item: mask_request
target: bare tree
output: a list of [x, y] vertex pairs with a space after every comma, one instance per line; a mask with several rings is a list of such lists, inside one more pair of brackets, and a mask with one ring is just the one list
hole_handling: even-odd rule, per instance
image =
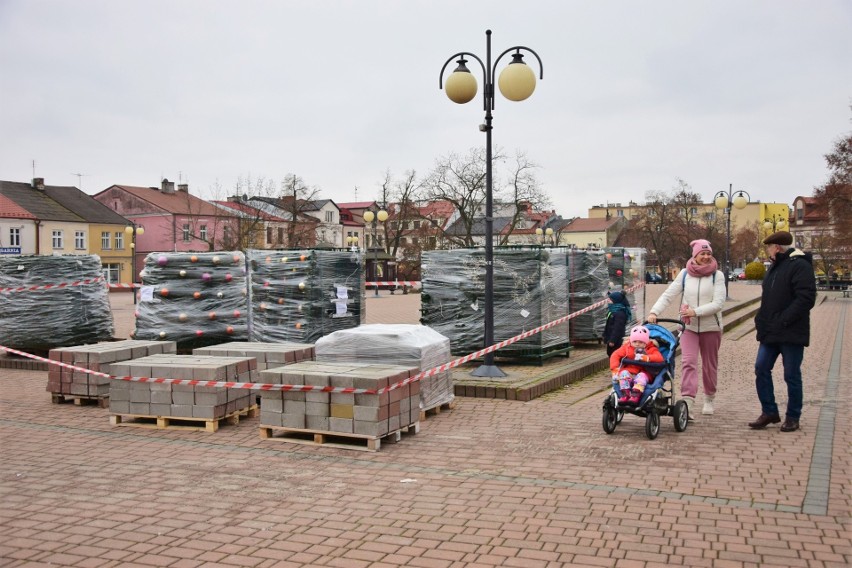
[[822, 211], [827, 224], [812, 238], [812, 244], [819, 255], [827, 278], [837, 269], [842, 272], [848, 272], [852, 266], [852, 225], [849, 221], [852, 217], [852, 132], [836, 141], [831, 152], [824, 156], [829, 170], [828, 182], [814, 190], [815, 206]]
[[[452, 153], [438, 159], [432, 171], [424, 183], [424, 198], [431, 200], [443, 200], [453, 204], [463, 229], [459, 234], [445, 236], [451, 243], [460, 246], [471, 246], [475, 244], [473, 236], [474, 224], [486, 200], [486, 157], [484, 148], [472, 148], [465, 157]], [[499, 151], [494, 153], [494, 161], [500, 159]]]
[[539, 183], [534, 171], [540, 166], [529, 160], [525, 153], [517, 150], [507, 180], [509, 200], [507, 204], [511, 213], [511, 220], [508, 226], [500, 235], [499, 244], [503, 245], [507, 244], [513, 230], [525, 220], [529, 212], [544, 209], [551, 205], [550, 198]]

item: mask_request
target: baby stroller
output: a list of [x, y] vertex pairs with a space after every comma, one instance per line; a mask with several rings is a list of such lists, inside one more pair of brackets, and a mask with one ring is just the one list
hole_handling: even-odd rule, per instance
[[664, 359], [662, 363], [652, 363], [624, 359], [621, 365], [635, 365], [643, 367], [651, 376], [655, 376], [654, 380], [647, 385], [638, 404], [632, 405], [617, 402], [622, 394], [616, 384], [604, 400], [602, 422], [604, 431], [611, 435], [622, 420], [624, 412], [646, 418], [645, 431], [648, 438], [652, 440], [658, 436], [660, 427], [660, 416], [673, 416], [675, 430], [680, 433], [686, 430], [688, 423], [688, 409], [685, 400], [674, 401], [674, 389], [675, 355], [681, 335], [685, 329], [684, 323], [678, 320], [658, 319], [657, 321], [677, 324], [679, 327], [673, 332], [661, 325], [644, 323], [649, 331], [651, 340], [655, 342]]

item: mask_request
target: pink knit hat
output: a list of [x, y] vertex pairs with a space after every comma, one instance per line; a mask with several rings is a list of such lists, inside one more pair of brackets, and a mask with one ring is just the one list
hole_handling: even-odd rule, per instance
[[650, 343], [650, 334], [648, 328], [640, 325], [632, 328], [630, 333], [629, 340], [632, 344], [633, 341], [640, 341], [645, 344]]
[[709, 241], [702, 239], [698, 239], [691, 242], [690, 245], [692, 248], [692, 258], [694, 258], [701, 252], [706, 251], [712, 253], [712, 249]]

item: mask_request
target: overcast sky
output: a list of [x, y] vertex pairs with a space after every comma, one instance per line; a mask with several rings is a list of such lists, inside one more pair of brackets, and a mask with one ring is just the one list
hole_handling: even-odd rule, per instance
[[293, 172], [336, 202], [367, 200], [376, 199], [383, 172], [427, 174], [437, 158], [486, 144], [478, 126], [485, 118], [480, 98], [464, 106], [453, 103], [437, 88], [440, 66], [457, 51], [471, 51], [485, 59], [485, 29], [493, 29], [493, 55], [518, 44], [534, 49], [544, 61], [544, 76], [531, 99], [515, 104], [498, 96], [494, 113], [494, 144], [509, 152], [522, 151], [539, 166], [538, 178], [562, 216], [585, 216], [590, 205], [643, 200], [648, 191], [672, 189], [680, 177], [708, 201], [719, 189], [746, 189], [754, 199], [789, 203], [826, 179], [824, 157], [835, 140], [852, 129], [852, 4], [849, 0], [625, 1], [379, 1], [0, 0], [0, 180], [27, 181], [35, 174], [51, 185], [75, 185], [92, 194], [114, 184], [154, 186], [164, 177], [189, 184], [191, 192], [210, 199], [218, 182], [220, 193], [231, 193], [239, 176], [280, 179]]

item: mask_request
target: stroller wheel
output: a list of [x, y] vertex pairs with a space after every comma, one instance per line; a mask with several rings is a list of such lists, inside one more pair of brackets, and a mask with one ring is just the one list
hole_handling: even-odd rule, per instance
[[688, 425], [688, 408], [685, 400], [680, 400], [675, 405], [673, 410], [674, 424], [675, 429], [677, 432], [681, 432], [685, 431]]
[[611, 434], [615, 431], [618, 421], [617, 417], [618, 413], [613, 407], [608, 407], [604, 408], [602, 416], [602, 425], [604, 430], [607, 434]]
[[652, 408], [648, 413], [646, 417], [646, 422], [645, 429], [647, 437], [651, 440], [656, 439], [659, 433], [660, 427], [660, 418], [655, 408]]

